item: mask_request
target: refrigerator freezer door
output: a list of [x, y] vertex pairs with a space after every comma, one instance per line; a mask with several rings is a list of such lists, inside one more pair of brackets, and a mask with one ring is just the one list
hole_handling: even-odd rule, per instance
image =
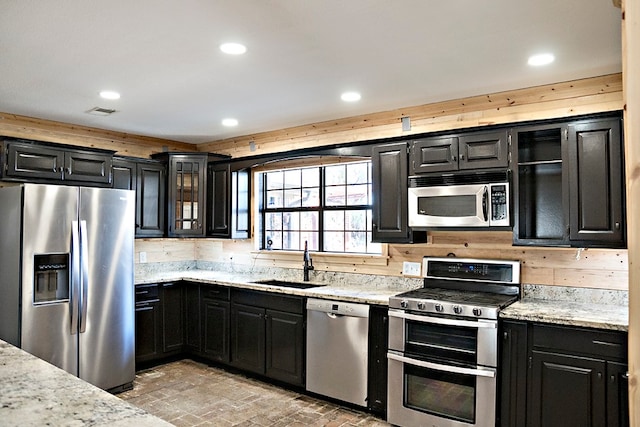
[[87, 240], [88, 246], [81, 252], [86, 255], [83, 261], [87, 279], [81, 288], [84, 289], [83, 303], [80, 307], [81, 317], [79, 323], [84, 332], [79, 333], [79, 377], [103, 389], [109, 389], [131, 383], [135, 376], [134, 329], [134, 249], [135, 195], [134, 191], [92, 188], [80, 188], [80, 223], [86, 222], [86, 227], [80, 227], [81, 241]]
[[[66, 277], [67, 283], [63, 283], [64, 273], [54, 274], [52, 269], [47, 272], [43, 262], [34, 262], [52, 254], [71, 255], [72, 222], [77, 218], [78, 205], [77, 188], [71, 187], [24, 184], [23, 222], [22, 285], [22, 306], [21, 345], [24, 350], [77, 376], [77, 336], [71, 333], [73, 305], [77, 298], [73, 291], [67, 292], [56, 292], [52, 288], [47, 298], [39, 298], [46, 291], [41, 287], [69, 286], [69, 273]], [[69, 272], [72, 265], [67, 265]]]

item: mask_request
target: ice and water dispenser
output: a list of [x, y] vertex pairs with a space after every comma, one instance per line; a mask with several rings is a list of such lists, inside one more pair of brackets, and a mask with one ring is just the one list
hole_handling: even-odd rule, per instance
[[34, 304], [61, 302], [68, 301], [70, 296], [69, 269], [69, 254], [34, 254]]

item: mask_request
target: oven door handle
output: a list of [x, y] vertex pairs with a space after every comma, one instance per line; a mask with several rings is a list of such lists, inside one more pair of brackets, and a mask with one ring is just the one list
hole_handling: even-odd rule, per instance
[[404, 312], [389, 310], [388, 316], [408, 320], [412, 320], [424, 323], [440, 324], [445, 325], [466, 327], [479, 328], [488, 328], [495, 329], [497, 326], [497, 322], [493, 321], [483, 321], [482, 319], [478, 321], [469, 321], [436, 317], [416, 315], [408, 314]]
[[476, 369], [466, 368], [454, 366], [444, 365], [414, 359], [392, 353], [388, 353], [387, 358], [401, 362], [406, 364], [420, 367], [435, 370], [466, 375], [478, 376], [494, 378], [496, 374], [494, 370]]

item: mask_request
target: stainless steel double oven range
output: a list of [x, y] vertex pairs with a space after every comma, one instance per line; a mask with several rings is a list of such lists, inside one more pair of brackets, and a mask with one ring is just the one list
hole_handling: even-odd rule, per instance
[[516, 261], [504, 261], [454, 258], [426, 258], [423, 262], [424, 287], [392, 297], [389, 301], [388, 400], [387, 418], [390, 423], [405, 427], [476, 427], [495, 426], [498, 346], [498, 314], [500, 310], [518, 299], [520, 294], [520, 264]]

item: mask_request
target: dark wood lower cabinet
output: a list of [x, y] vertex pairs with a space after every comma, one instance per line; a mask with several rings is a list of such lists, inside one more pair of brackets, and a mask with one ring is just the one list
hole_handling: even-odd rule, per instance
[[371, 306], [369, 316], [369, 348], [368, 405], [368, 409], [372, 412], [384, 417], [386, 416], [387, 396], [387, 360], [388, 338], [388, 308], [380, 306]]
[[245, 290], [232, 290], [231, 319], [231, 365], [255, 373], [296, 386], [305, 386], [305, 354], [304, 297]]
[[301, 315], [272, 310], [265, 310], [266, 330], [265, 350], [266, 354], [265, 375], [271, 378], [296, 385], [304, 385], [304, 341], [305, 337], [304, 330], [304, 317]]
[[265, 369], [265, 336], [266, 326], [264, 317], [265, 313], [265, 309], [260, 307], [256, 307], [237, 304], [233, 304], [231, 311], [231, 330], [232, 352], [231, 364], [236, 367], [255, 373], [263, 374]]
[[564, 427], [569, 425], [582, 426], [606, 426], [606, 387], [605, 372], [606, 366], [604, 361], [582, 357], [563, 355], [539, 351], [533, 351], [531, 357], [532, 361], [530, 390], [527, 425], [533, 427]]
[[160, 358], [162, 353], [161, 318], [161, 309], [159, 297], [158, 284], [147, 284], [135, 286], [135, 357], [136, 363], [147, 362]]
[[163, 341], [163, 353], [166, 355], [174, 353], [182, 353], [184, 344], [184, 325], [185, 317], [183, 291], [183, 286], [180, 282], [162, 283], [160, 300], [162, 308], [162, 320], [161, 325]]
[[203, 299], [201, 312], [202, 314], [202, 356], [213, 361], [227, 363], [230, 361], [229, 339], [230, 314], [230, 302], [212, 299]]
[[627, 334], [623, 332], [516, 321], [502, 321], [501, 359], [499, 368], [500, 376], [500, 425], [504, 427], [604, 426], [623, 427], [629, 425], [627, 363]]

